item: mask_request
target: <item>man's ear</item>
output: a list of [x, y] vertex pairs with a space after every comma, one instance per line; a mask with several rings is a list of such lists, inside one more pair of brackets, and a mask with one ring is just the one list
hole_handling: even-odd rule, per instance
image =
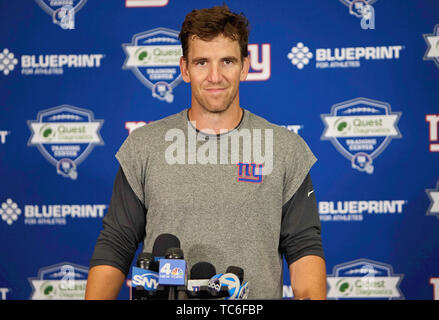
[[249, 72], [250, 64], [249, 56], [243, 58], [243, 65], [240, 76], [240, 81], [245, 81]]
[[180, 58], [180, 69], [182, 77], [184, 82], [189, 83], [190, 83], [190, 77], [188, 72], [187, 61], [182, 55]]

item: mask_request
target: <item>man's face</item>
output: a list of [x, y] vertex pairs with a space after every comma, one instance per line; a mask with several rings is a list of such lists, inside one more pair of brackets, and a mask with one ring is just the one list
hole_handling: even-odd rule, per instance
[[187, 61], [181, 57], [180, 64], [182, 76], [185, 82], [191, 83], [192, 95], [192, 107], [200, 107], [209, 112], [218, 113], [222, 112], [233, 106], [239, 106], [239, 82], [245, 80], [247, 76], [249, 67], [248, 58], [241, 59], [241, 54], [238, 41], [220, 35], [209, 41], [204, 41], [196, 37], [189, 39], [189, 46]]

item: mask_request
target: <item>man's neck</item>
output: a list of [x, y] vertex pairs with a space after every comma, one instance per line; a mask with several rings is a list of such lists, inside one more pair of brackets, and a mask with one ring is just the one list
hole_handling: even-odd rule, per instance
[[215, 113], [209, 112], [200, 107], [191, 107], [188, 111], [188, 115], [189, 119], [193, 124], [199, 131], [211, 134], [217, 134], [224, 133], [228, 131], [232, 130], [238, 126], [241, 120], [243, 115], [243, 111], [241, 107], [237, 106], [236, 107], [232, 107], [223, 112], [219, 113]]

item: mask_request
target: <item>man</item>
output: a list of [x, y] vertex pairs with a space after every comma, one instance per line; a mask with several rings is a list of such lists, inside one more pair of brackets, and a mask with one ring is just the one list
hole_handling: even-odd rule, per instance
[[[104, 228], [98, 239], [91, 262], [86, 291], [86, 299], [112, 299], [116, 298], [126, 276], [139, 243], [143, 241], [143, 251], [150, 252], [157, 235], [170, 232], [179, 238], [189, 267], [200, 261], [210, 262], [222, 273], [231, 265], [243, 267], [245, 280], [249, 282], [250, 299], [264, 298], [275, 299], [282, 297], [282, 254], [288, 263], [293, 291], [296, 298], [324, 299], [326, 295], [326, 271], [320, 233], [320, 223], [309, 171], [316, 159], [300, 137], [284, 128], [272, 124], [239, 106], [239, 83], [246, 79], [249, 70], [248, 45], [248, 22], [244, 16], [233, 13], [225, 6], [193, 11], [186, 16], [180, 35], [183, 51], [180, 64], [183, 80], [191, 85], [191, 108], [132, 131], [116, 155], [120, 164], [108, 212], [103, 220]], [[255, 150], [262, 145], [266, 148], [264, 162]], [[262, 131], [265, 139], [260, 140]]]

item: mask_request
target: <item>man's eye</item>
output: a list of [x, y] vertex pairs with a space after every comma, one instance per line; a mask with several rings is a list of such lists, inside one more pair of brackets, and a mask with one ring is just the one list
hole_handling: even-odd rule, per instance
[[206, 61], [198, 61], [197, 64], [198, 65], [202, 66], [206, 65]]
[[224, 59], [224, 64], [228, 65], [232, 64], [232, 60], [226, 59], [225, 61]]

